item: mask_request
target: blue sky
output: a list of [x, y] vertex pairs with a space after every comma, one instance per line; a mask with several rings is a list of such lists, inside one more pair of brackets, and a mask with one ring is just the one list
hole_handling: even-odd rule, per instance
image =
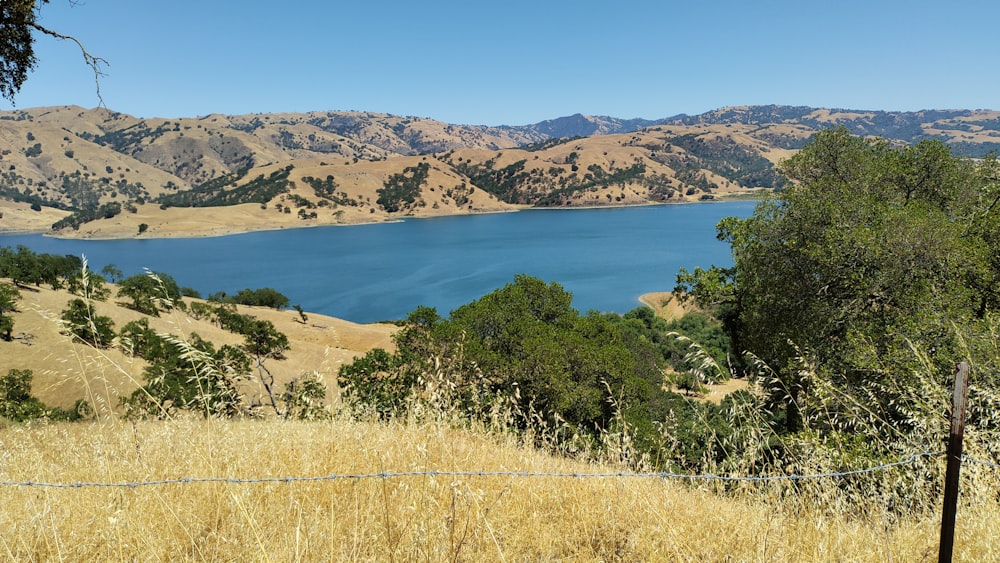
[[[192, 117], [211, 113], [294, 112], [333, 110], [360, 110], [426, 117], [453, 123], [520, 125], [577, 113], [656, 119], [682, 113], [695, 114], [725, 106], [769, 103], [873, 110], [1000, 109], [1000, 40], [995, 29], [1000, 21], [1000, 3], [992, 0], [940, 2], [880, 0], [797, 1], [771, 0], [566, 2], [553, 0], [453, 1], [342, 1], [96, 0], [53, 0], [42, 8], [40, 24], [80, 39], [90, 52], [109, 61], [100, 89], [108, 108], [143, 117]], [[97, 106], [94, 79], [74, 44], [42, 36], [35, 42], [39, 64], [15, 101], [18, 108], [69, 104]], [[4, 99], [0, 109], [12, 109]]]

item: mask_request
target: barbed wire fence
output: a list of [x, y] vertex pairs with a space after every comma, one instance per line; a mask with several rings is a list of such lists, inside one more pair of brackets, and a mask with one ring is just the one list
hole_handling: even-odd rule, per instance
[[209, 483], [236, 484], [272, 484], [329, 481], [351, 481], [399, 479], [414, 477], [488, 478], [497, 477], [520, 479], [541, 478], [602, 479], [651, 479], [693, 482], [756, 483], [799, 482], [826, 479], [841, 479], [915, 465], [924, 460], [947, 457], [939, 561], [950, 561], [953, 547], [955, 511], [959, 484], [959, 472], [962, 465], [974, 465], [1000, 471], [1000, 463], [975, 458], [962, 453], [962, 437], [964, 429], [969, 370], [968, 363], [962, 362], [956, 366], [955, 383], [951, 416], [952, 424], [947, 452], [924, 451], [910, 454], [897, 460], [862, 468], [809, 474], [749, 475], [726, 475], [707, 473], [647, 472], [541, 472], [506, 470], [420, 470], [333, 474], [309, 476], [233, 477], [186, 477], [129, 481], [107, 482], [91, 481], [59, 482], [0, 480], [0, 487], [10, 487], [68, 489], [101, 488], [134, 489], [147, 487]]
[[[743, 482], [760, 483], [833, 479], [869, 474], [914, 464], [921, 460], [945, 456], [945, 452], [919, 452], [898, 460], [873, 466], [849, 470], [802, 475], [794, 474], [762, 476], [738, 476], [703, 473], [693, 474], [670, 472], [549, 472], [465, 470], [429, 470], [395, 471], [308, 476], [238, 477], [185, 477], [136, 481], [104, 482], [88, 481], [70, 482], [14, 481], [0, 481], [0, 487], [32, 487], [66, 489], [75, 488], [134, 488], [170, 485], [184, 485], [204, 483], [247, 484], [270, 483], [289, 483], [344, 480], [397, 479], [412, 477], [477, 477], [607, 479], [650, 479], [694, 481]], [[974, 464], [1000, 470], [1000, 464], [963, 456], [963, 463]]]

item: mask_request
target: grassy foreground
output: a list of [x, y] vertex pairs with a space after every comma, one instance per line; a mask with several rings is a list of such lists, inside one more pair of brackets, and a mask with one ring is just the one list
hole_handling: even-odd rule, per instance
[[[474, 476], [466, 477], [415, 476], [274, 483], [196, 483], [127, 487], [58, 488], [8, 484], [12, 482], [129, 482], [190, 477], [296, 477], [425, 470], [504, 471], [589, 473], [620, 470], [546, 455], [510, 439], [431, 423], [362, 423], [339, 419], [323, 422], [186, 420], [127, 422], [112, 420], [82, 424], [10, 425], [0, 431], [0, 558], [22, 561], [172, 560], [245, 561], [351, 560], [506, 561], [543, 560], [595, 561], [919, 561], [937, 558], [938, 515], [896, 518], [876, 510], [844, 514], [826, 507], [748, 495], [724, 497], [694, 485], [662, 479]], [[993, 501], [967, 503], [959, 509], [955, 560], [986, 561], [1000, 558], [1000, 507]], [[998, 490], [995, 481], [975, 484]]]

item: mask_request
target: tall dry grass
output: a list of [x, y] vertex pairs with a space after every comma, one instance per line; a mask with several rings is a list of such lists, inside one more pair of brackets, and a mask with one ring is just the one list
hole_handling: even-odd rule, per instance
[[[547, 473], [589, 473], [620, 469], [557, 458], [522, 445], [516, 438], [429, 422], [366, 423], [339, 418], [329, 421], [179, 419], [130, 423], [113, 419], [81, 424], [13, 425], [0, 429], [0, 509], [0, 557], [14, 561], [194, 560], [217, 561], [409, 560], [452, 561], [594, 560], [613, 561], [932, 561], [937, 555], [938, 520], [937, 516], [902, 517], [880, 510], [839, 512], [823, 505], [789, 501], [785, 494], [720, 495], [699, 484], [651, 478], [622, 478], [471, 476], [416, 476], [279, 483], [199, 483], [122, 487], [57, 488], [8, 484], [20, 481], [62, 483], [91, 482], [121, 483], [190, 477], [298, 477], [429, 470], [516, 471]], [[1000, 559], [1000, 509], [996, 501], [998, 470], [969, 467], [956, 536], [956, 561], [987, 561]], [[966, 494], [971, 485], [993, 494]]]
[[[500, 409], [488, 421], [461, 420], [445, 364], [425, 376], [426, 393], [401, 416], [389, 422], [360, 422], [340, 412], [329, 420], [309, 422], [268, 419], [229, 420], [183, 416], [161, 421], [123, 421], [111, 405], [95, 401], [98, 415], [91, 423], [0, 425], [0, 558], [15, 561], [197, 560], [202, 561], [446, 561], [923, 561], [937, 558], [940, 517], [933, 500], [939, 497], [945, 459], [933, 456], [873, 475], [761, 483], [626, 477], [569, 477], [550, 474], [616, 473], [644, 467], [624, 433], [603, 433], [593, 461], [550, 454], [564, 429], [538, 426], [526, 436], [506, 433], [514, 414]], [[777, 439], [754, 400], [733, 411], [741, 430], [716, 446], [731, 449], [732, 465], [704, 469], [752, 474], [811, 474], [842, 470], [855, 445], [804, 441], [793, 449], [800, 457], [764, 466], [765, 446]], [[966, 464], [957, 526], [956, 561], [1000, 561], [1000, 469], [990, 465]], [[884, 439], [900, 442], [887, 450], [907, 454], [942, 449], [948, 399], [930, 371], [918, 365], [908, 382], [916, 433]], [[843, 435], [828, 429], [848, 428], [858, 435], [881, 435], [885, 424], [836, 389], [816, 386], [810, 423], [836, 438]], [[145, 485], [141, 482], [190, 478], [291, 478], [425, 472], [520, 472], [540, 475], [414, 475], [282, 482], [197, 482]], [[993, 459], [995, 435], [971, 431], [966, 452], [975, 457]], [[979, 391], [977, 417], [993, 416], [1000, 399], [994, 392]], [[133, 483], [137, 486], [51, 487], [46, 484]], [[913, 507], [901, 506], [898, 499], [914, 499]], [[1000, 344], [1000, 337], [978, 341]]]

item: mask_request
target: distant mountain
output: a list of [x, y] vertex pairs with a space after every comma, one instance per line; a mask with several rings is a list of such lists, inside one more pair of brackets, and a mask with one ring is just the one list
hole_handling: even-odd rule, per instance
[[735, 124], [765, 126], [779, 124], [800, 126], [816, 131], [835, 126], [843, 126], [856, 135], [882, 137], [913, 144], [926, 139], [938, 139], [950, 145], [955, 155], [981, 157], [991, 152], [1000, 152], [1000, 112], [984, 110], [927, 110], [915, 112], [897, 112], [832, 109], [819, 109], [802, 106], [765, 105], [723, 108], [695, 116], [680, 116], [663, 120], [659, 123], [682, 125], [698, 125]]
[[528, 131], [533, 135], [538, 135], [548, 138], [587, 137], [595, 135], [605, 135], [632, 132], [642, 128], [658, 124], [662, 122], [642, 119], [630, 119], [626, 120], [604, 116], [586, 116], [579, 114], [545, 121], [518, 129]]
[[[716, 198], [754, 188], [775, 188], [783, 183], [773, 166], [802, 147], [816, 131], [838, 125], [860, 135], [876, 135], [907, 143], [940, 138], [958, 154], [978, 157], [1000, 149], [1000, 112], [980, 110], [901, 112], [838, 110], [771, 105], [724, 108], [696, 116], [681, 115], [654, 121], [578, 114], [524, 126], [453, 125], [429, 119], [364, 112], [327, 112], [205, 116], [179, 119], [139, 118], [112, 111], [65, 106], [0, 112], [0, 214], [3, 202], [79, 212], [59, 225], [71, 231], [88, 222], [90, 231], [141, 217], [149, 228], [162, 215], [176, 219], [178, 208], [223, 208], [251, 204], [258, 211], [273, 210], [245, 228], [385, 220], [401, 215], [436, 215], [500, 210], [520, 206], [590, 206]], [[22, 229], [13, 212], [0, 215], [0, 230]]]

